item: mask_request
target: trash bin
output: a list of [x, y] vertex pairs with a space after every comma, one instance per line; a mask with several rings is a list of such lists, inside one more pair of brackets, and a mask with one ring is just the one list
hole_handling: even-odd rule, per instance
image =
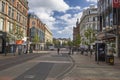
[[111, 64], [109, 65], [114, 65], [114, 56], [112, 55], [107, 55], [106, 58], [106, 63]]

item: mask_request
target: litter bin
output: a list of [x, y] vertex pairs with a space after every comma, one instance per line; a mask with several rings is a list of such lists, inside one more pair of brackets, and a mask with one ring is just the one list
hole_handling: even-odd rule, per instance
[[109, 65], [114, 65], [114, 56], [112, 55], [107, 55], [106, 58], [106, 63], [111, 64]]

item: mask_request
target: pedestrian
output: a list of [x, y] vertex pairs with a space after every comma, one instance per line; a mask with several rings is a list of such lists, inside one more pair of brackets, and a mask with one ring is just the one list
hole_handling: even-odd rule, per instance
[[59, 54], [60, 48], [58, 48], [57, 50], [58, 56]]
[[72, 49], [72, 56], [74, 53], [74, 47], [72, 47], [71, 51]]
[[18, 45], [18, 55], [21, 55], [22, 50], [22, 46], [20, 45]]
[[69, 47], [69, 53], [67, 54], [71, 55], [71, 47]]
[[27, 52], [27, 48], [25, 44], [24, 46], [24, 54], [28, 53]]

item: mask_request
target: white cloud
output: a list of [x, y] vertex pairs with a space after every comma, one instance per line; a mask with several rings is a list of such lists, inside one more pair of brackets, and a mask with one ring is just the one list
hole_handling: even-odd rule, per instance
[[31, 9], [35, 9], [41, 7], [39, 8], [43, 8], [48, 9], [52, 11], [52, 10], [55, 11], [62, 11], [63, 12], [69, 9], [69, 5], [68, 5], [63, 1], [65, 0], [35, 0], [37, 1], [33, 0], [29, 0], [30, 4], [29, 5]]
[[58, 31], [59, 34], [64, 35], [72, 35], [73, 33], [73, 26], [76, 26], [76, 23], [77, 19], [80, 19], [82, 15], [82, 12], [78, 13], [73, 15], [73, 16], [70, 14], [66, 14], [58, 18], [61, 19], [65, 22], [63, 23], [68, 25], [66, 26], [65, 26], [63, 30]]
[[97, 0], [85, 0], [88, 2], [93, 2], [97, 3]]
[[80, 18], [81, 17], [81, 13], [76, 14], [72, 15], [70, 14], [66, 14], [58, 18], [64, 21], [65, 22], [61, 23], [67, 25], [61, 30], [60, 31], [60, 27], [57, 27], [53, 25], [56, 24], [58, 22], [59, 22], [54, 16], [53, 18], [54, 12], [54, 11], [61, 12], [65, 13], [67, 10], [80, 10], [81, 8], [80, 6], [70, 7], [67, 3], [66, 4], [64, 0], [28, 0], [29, 2], [29, 8], [30, 10], [28, 11], [33, 12], [39, 17], [42, 22], [43, 20], [43, 24], [44, 22], [51, 30], [55, 30], [57, 32], [62, 35], [64, 33], [66, 33], [66, 35], [72, 35], [73, 29], [72, 29], [76, 22], [77, 18]]
[[55, 22], [56, 19], [53, 17], [53, 13], [54, 15], [53, 11], [63, 12], [67, 12], [65, 11], [69, 9], [69, 5], [68, 5], [63, 1], [65, 0], [35, 0], [37, 1], [33, 0], [28, 0], [29, 2], [30, 11], [29, 9], [30, 12], [35, 12], [35, 14], [37, 14], [40, 19], [52, 30], [58, 29], [57, 28], [53, 26]]
[[79, 6], [75, 6], [77, 7], [70, 7], [70, 9], [80, 10], [82, 8]]

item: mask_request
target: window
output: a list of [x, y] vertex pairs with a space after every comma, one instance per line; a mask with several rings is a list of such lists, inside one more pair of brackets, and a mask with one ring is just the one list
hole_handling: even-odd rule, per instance
[[10, 22], [7, 22], [7, 26], [6, 31], [9, 32], [10, 24]]
[[17, 2], [17, 8], [19, 8], [19, 2]]
[[110, 13], [110, 27], [114, 26], [113, 25], [113, 13]]
[[13, 33], [14, 29], [13, 31], [13, 23], [9, 22], [7, 22], [7, 27], [6, 31], [10, 33]]
[[17, 13], [16, 21], [17, 20], [18, 22], [19, 18], [19, 13]]
[[8, 16], [11, 16], [11, 7], [9, 5]]
[[95, 17], [93, 17], [93, 21], [95, 21]]
[[4, 20], [2, 19], [0, 19], [0, 30], [3, 30], [4, 24]]
[[13, 33], [13, 23], [11, 23], [9, 28], [9, 32], [12, 33]]
[[32, 25], [35, 25], [35, 21], [32, 21]]
[[19, 13], [19, 22], [21, 22], [21, 15]]
[[117, 9], [114, 8], [113, 11], [114, 15], [113, 13], [113, 24], [116, 25], [117, 25]]
[[14, 9], [12, 9], [12, 18], [14, 18]]
[[11, 0], [11, 1], [14, 5], [15, 0]]
[[5, 2], [2, 2], [2, 11], [4, 14], [5, 10]]

